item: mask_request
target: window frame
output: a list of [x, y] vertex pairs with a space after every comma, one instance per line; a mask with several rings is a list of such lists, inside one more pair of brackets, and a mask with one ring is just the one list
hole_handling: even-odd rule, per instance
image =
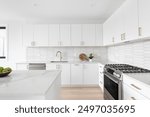
[[5, 27], [6, 29], [6, 42], [4, 44], [4, 51], [3, 49], [4, 53], [4, 56], [0, 56], [0, 60], [8, 60], [8, 25], [6, 24], [0, 24], [0, 27]]

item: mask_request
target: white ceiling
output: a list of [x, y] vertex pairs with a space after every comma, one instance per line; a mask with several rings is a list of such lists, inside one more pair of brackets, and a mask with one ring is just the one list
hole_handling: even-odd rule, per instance
[[0, 19], [9, 19], [14, 20], [18, 19], [27, 20], [42, 20], [40, 21], [56, 20], [80, 20], [84, 21], [85, 20], [91, 20], [95, 21], [104, 22], [125, 0], [0, 0]]

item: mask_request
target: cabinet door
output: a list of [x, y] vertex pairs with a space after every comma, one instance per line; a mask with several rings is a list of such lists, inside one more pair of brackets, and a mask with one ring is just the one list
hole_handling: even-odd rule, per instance
[[57, 68], [56, 69], [56, 64], [46, 64], [46, 70], [56, 70]]
[[113, 18], [114, 18], [112, 23], [114, 23], [112, 25], [113, 29], [112, 29], [114, 36], [114, 43], [120, 43], [123, 39], [124, 41], [125, 36], [124, 23], [124, 7], [122, 6], [113, 14]]
[[35, 45], [38, 46], [48, 46], [48, 25], [42, 24], [38, 24], [40, 25], [35, 25], [34, 28], [34, 37]]
[[34, 46], [34, 37], [33, 39], [34, 35], [33, 36], [34, 32], [34, 26], [33, 25], [25, 24], [27, 25], [23, 25], [22, 30], [23, 46], [23, 50], [22, 51], [24, 59], [26, 60], [27, 48], [29, 46]]
[[63, 46], [70, 46], [71, 45], [70, 34], [70, 24], [61, 24], [60, 27], [60, 41], [61, 41], [60, 45]]
[[34, 31], [33, 33], [34, 29], [34, 26], [33, 25], [25, 24], [27, 25], [23, 25], [23, 32], [22, 30], [23, 38], [23, 45], [24, 47], [31, 46], [33, 45], [31, 44], [34, 40], [33, 36], [34, 38]]
[[115, 38], [113, 33], [114, 31], [113, 27], [114, 29], [113, 24], [114, 19], [113, 21], [114, 17], [112, 15], [103, 25], [103, 44], [104, 46], [111, 45], [114, 43], [114, 40]]
[[16, 70], [28, 70], [28, 64], [24, 63], [16, 63]]
[[71, 85], [83, 85], [83, 65], [81, 64], [71, 64]]
[[55, 64], [51, 63], [53, 64], [46, 64], [46, 70], [61, 70], [61, 85], [64, 86], [70, 86], [70, 64]]
[[123, 99], [126, 100], [148, 100], [148, 98], [144, 97], [144, 96], [133, 89], [127, 85], [125, 84], [123, 84]]
[[83, 67], [83, 72], [84, 76], [83, 74], [84, 78], [84, 84], [87, 85], [98, 85], [99, 83], [99, 74], [98, 76], [99, 73], [98, 64], [84, 64]]
[[95, 36], [96, 40], [95, 46], [102, 46], [103, 44], [103, 29], [102, 24], [96, 24], [96, 33], [95, 31], [96, 37]]
[[149, 4], [150, 6], [150, 0], [139, 0], [139, 32], [142, 34], [139, 35], [141, 38], [150, 37], [150, 17], [149, 13], [150, 9]]
[[82, 44], [82, 25], [80, 24], [72, 24], [71, 27], [71, 45], [74, 46], [81, 46]]
[[59, 24], [53, 24], [49, 25], [49, 45], [52, 46], [60, 46], [60, 35], [59, 28]]
[[61, 78], [61, 82], [62, 86], [70, 86], [70, 64], [61, 64], [61, 71], [62, 69]]
[[103, 92], [104, 90], [104, 72], [103, 74], [104, 70], [104, 65], [103, 65], [99, 63], [98, 67], [99, 66], [98, 70], [99, 68], [99, 85], [101, 88]]
[[[15, 63], [21, 61], [25, 61], [24, 54], [22, 51], [23, 51], [22, 35], [22, 25], [20, 24], [10, 24], [9, 27], [9, 39], [8, 44], [9, 42], [8, 48], [9, 46], [8, 50], [9, 48], [9, 62]], [[14, 64], [14, 69], [16, 68], [16, 64]]]
[[128, 41], [138, 39], [138, 0], [127, 0], [124, 5], [124, 16], [125, 14], [124, 18], [125, 22], [124, 24], [125, 28], [125, 41]]
[[85, 46], [95, 46], [95, 40], [96, 36], [95, 34], [96, 30], [95, 32], [96, 27], [95, 29], [95, 24], [83, 24], [82, 26], [82, 30], [83, 44]]

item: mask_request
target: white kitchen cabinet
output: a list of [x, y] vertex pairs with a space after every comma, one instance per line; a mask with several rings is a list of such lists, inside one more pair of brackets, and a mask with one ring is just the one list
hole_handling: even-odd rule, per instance
[[103, 25], [103, 45], [105, 46], [114, 44], [114, 41], [115, 37], [114, 36], [114, 31], [113, 33], [114, 29], [114, 25], [115, 21], [114, 23], [114, 18], [112, 15]]
[[81, 64], [71, 64], [71, 85], [74, 86], [83, 86], [83, 65]]
[[49, 33], [48, 29], [48, 25], [44, 24], [38, 24], [34, 26], [34, 36], [35, 46], [48, 46], [48, 33]]
[[80, 24], [71, 24], [71, 45], [74, 46], [82, 46], [83, 42], [82, 41], [82, 25]]
[[138, 39], [138, 1], [136, 0], [129, 0], [125, 1], [109, 19], [104, 23], [103, 28], [104, 45], [108, 45], [117, 44], [122, 42], [129, 41], [133, 40]]
[[149, 4], [150, 6], [150, 0], [137, 0], [140, 2], [138, 3], [139, 9], [139, 34], [140, 32], [139, 37], [142, 38], [149, 38], [150, 36], [150, 17], [149, 13], [150, 9]]
[[[125, 84], [135, 91], [147, 98], [150, 99], [150, 89], [149, 85], [144, 84], [146, 83], [140, 82], [141, 81], [134, 79], [136, 78], [133, 78], [130, 76], [123, 74], [123, 84]], [[126, 90], [126, 88], [122, 89], [125, 90]], [[136, 77], [135, 75], [134, 77]]]
[[46, 64], [46, 70], [54, 70], [58, 69], [57, 64], [52, 64], [54, 63], [50, 64]]
[[115, 45], [116, 44], [122, 42], [124, 39], [125, 41], [125, 36], [124, 21], [124, 5], [122, 5], [113, 15], [113, 19], [114, 17], [112, 24], [113, 22], [112, 27], [113, 25], [112, 29], [114, 36], [114, 41], [113, 39]]
[[34, 41], [34, 25], [30, 24], [32, 25], [28, 24], [23, 24], [22, 29], [23, 45], [25, 47], [32, 46], [32, 42]]
[[125, 39], [122, 41], [129, 41], [133, 40], [138, 39], [138, 0], [128, 0], [124, 3], [123, 8], [124, 6], [124, 22], [123, 24], [125, 28], [125, 33], [124, 31], [125, 35]]
[[95, 41], [95, 46], [103, 46], [103, 29], [102, 24], [96, 24], [96, 30], [95, 28], [96, 33], [95, 31], [96, 36], [95, 34], [96, 43]]
[[104, 65], [99, 63], [98, 65], [99, 67], [99, 72], [98, 70], [99, 76], [99, 85], [103, 92], [104, 90]]
[[16, 70], [28, 70], [28, 64], [26, 63], [16, 63]]
[[57, 64], [51, 63], [53, 64], [46, 64], [46, 70], [61, 70], [61, 85], [64, 86], [70, 86], [70, 64]]
[[96, 32], [95, 24], [83, 24], [82, 27], [82, 35], [83, 41], [82, 45], [85, 46], [95, 46], [96, 41], [95, 40], [96, 36], [95, 32]]
[[49, 46], [60, 46], [60, 37], [59, 24], [50, 24], [49, 27]]
[[129, 86], [124, 83], [123, 86], [123, 99], [126, 100], [150, 100], [144, 96]]
[[71, 81], [70, 76], [70, 64], [61, 64], [61, 71], [62, 69], [61, 78], [61, 82], [62, 86], [70, 86]]
[[60, 24], [60, 45], [63, 46], [70, 46], [71, 45], [70, 32], [70, 24]]
[[8, 29], [9, 31], [8, 36], [9, 34], [8, 49], [8, 60], [10, 63], [14, 63], [15, 64], [11, 67], [14, 67], [15, 70], [16, 67], [16, 62], [24, 61], [25, 60], [24, 55], [25, 57], [25, 53], [23, 53], [23, 49], [22, 36], [22, 25], [20, 24], [9, 24], [9, 29]]
[[83, 64], [83, 79], [84, 85], [98, 85], [99, 83], [99, 73], [98, 64]]
[[34, 26], [31, 24], [32, 25], [28, 24], [23, 24], [22, 29], [22, 38], [23, 48], [22, 52], [24, 56], [23, 57], [26, 61], [26, 55], [27, 57], [26, 53], [27, 55], [27, 47], [32, 46], [34, 46]]

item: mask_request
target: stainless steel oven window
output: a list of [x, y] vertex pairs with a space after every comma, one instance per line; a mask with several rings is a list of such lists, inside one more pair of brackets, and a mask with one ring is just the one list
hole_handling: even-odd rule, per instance
[[109, 75], [105, 73], [104, 76], [104, 97], [107, 101], [107, 99], [110, 100], [122, 100], [122, 80], [117, 79], [112, 76], [109, 76]]

